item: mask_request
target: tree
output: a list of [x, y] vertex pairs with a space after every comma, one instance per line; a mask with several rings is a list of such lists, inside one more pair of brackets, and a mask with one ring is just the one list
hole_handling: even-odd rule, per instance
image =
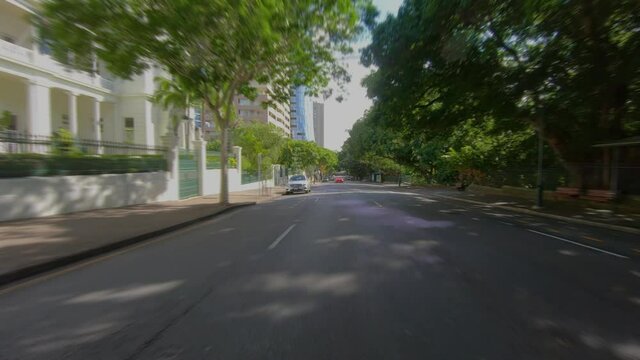
[[338, 165], [338, 157], [337, 153], [331, 150], [319, 147], [318, 148], [318, 158], [317, 169], [319, 170], [321, 178], [325, 177], [328, 173], [336, 169]]
[[159, 77], [155, 79], [157, 87], [151, 100], [161, 105], [165, 110], [169, 110], [170, 121], [171, 121], [170, 127], [174, 135], [178, 136], [178, 129], [181, 121], [187, 118], [189, 109], [193, 103], [195, 97], [190, 92], [190, 90], [184, 86], [177, 80], [171, 80]]
[[539, 0], [491, 0], [469, 1], [433, 0], [406, 0], [397, 15], [371, 26], [372, 43], [363, 53], [362, 62], [377, 66], [377, 70], [365, 80], [369, 95], [388, 116], [383, 120], [387, 125], [400, 130], [409, 130], [416, 136], [448, 138], [452, 132], [470, 122], [477, 124], [490, 121], [493, 133], [517, 133], [531, 129], [541, 131], [550, 147], [568, 165], [593, 161], [598, 154], [590, 148], [593, 143], [639, 134], [638, 118], [640, 106], [640, 58], [632, 54], [640, 54], [640, 17], [640, 2], [632, 0], [580, 0], [567, 2]]
[[300, 140], [287, 139], [282, 148], [279, 159], [279, 163], [295, 171], [301, 171], [299, 170], [307, 171], [311, 168], [316, 167], [319, 163], [319, 159], [318, 146], [312, 142]]
[[276, 164], [279, 157], [282, 145], [285, 141], [284, 132], [271, 124], [256, 122], [243, 124], [234, 130], [234, 144], [242, 147], [243, 161], [243, 169], [258, 171], [258, 155], [261, 154], [262, 158], [262, 167], [260, 170], [264, 173], [271, 168], [271, 165]]
[[[257, 96], [253, 83], [270, 84], [270, 94], [275, 101], [286, 101], [291, 86], [306, 84], [313, 93], [326, 86], [330, 78], [347, 79], [346, 72], [337, 62], [334, 54], [350, 51], [348, 44], [358, 32], [358, 8], [367, 1], [337, 0], [245, 0], [241, 1], [223, 0], [124, 0], [115, 2], [110, 0], [95, 0], [83, 2], [64, 0], [51, 0], [43, 3], [43, 28], [51, 35], [53, 52], [62, 60], [72, 59], [76, 63], [83, 63], [96, 55], [107, 63], [108, 69], [116, 75], [127, 78], [146, 69], [152, 63], [158, 64], [169, 72], [173, 80], [177, 81], [203, 101], [212, 113], [221, 134], [221, 203], [228, 203], [227, 161], [228, 151], [228, 129], [232, 127], [235, 113], [233, 99], [240, 93], [250, 98]], [[66, 56], [70, 51], [74, 56]]]

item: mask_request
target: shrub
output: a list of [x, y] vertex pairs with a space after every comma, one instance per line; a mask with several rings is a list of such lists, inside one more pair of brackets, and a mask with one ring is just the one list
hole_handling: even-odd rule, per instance
[[163, 156], [157, 155], [130, 156], [124, 155], [105, 155], [97, 156], [73, 154], [62, 155], [20, 154], [1, 154], [0, 159], [0, 178], [36, 176], [77, 175], [106, 174], [114, 174], [161, 171], [167, 171], [167, 163]]

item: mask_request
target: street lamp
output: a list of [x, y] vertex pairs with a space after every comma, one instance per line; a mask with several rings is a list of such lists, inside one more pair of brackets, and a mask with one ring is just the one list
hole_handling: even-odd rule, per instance
[[543, 174], [543, 161], [544, 149], [543, 126], [543, 121], [544, 120], [540, 119], [538, 125], [537, 134], [538, 132], [538, 153], [537, 176], [537, 196], [535, 208], [542, 208], [543, 206], [544, 187]]

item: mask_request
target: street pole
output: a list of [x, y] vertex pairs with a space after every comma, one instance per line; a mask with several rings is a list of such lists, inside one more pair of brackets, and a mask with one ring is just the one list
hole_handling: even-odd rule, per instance
[[258, 184], [259, 182], [258, 196], [262, 195], [262, 170], [261, 172], [262, 166], [262, 154], [260, 153], [259, 152], [257, 160], [258, 164]]
[[543, 206], [544, 187], [543, 174], [543, 161], [544, 149], [543, 128], [542, 120], [540, 120], [538, 128], [538, 153], [537, 176], [537, 191], [536, 208], [542, 208]]

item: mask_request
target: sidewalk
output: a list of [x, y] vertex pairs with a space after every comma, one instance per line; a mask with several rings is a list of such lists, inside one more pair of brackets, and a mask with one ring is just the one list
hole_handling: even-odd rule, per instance
[[155, 203], [118, 208], [88, 211], [41, 218], [4, 222], [0, 222], [0, 286], [43, 272], [136, 243], [217, 215], [226, 211], [239, 207], [272, 200], [280, 195], [282, 189], [276, 188], [269, 193], [259, 197], [256, 190], [230, 193], [230, 206], [218, 206], [218, 196], [199, 197], [186, 200]]
[[453, 188], [445, 187], [422, 187], [414, 186], [410, 189], [428, 189], [436, 195], [444, 196], [479, 205], [497, 207], [509, 210], [524, 212], [534, 215], [553, 217], [559, 220], [570, 221], [583, 224], [592, 223], [604, 228], [626, 231], [620, 228], [628, 228], [628, 232], [640, 234], [640, 209], [612, 205], [611, 209], [602, 209], [588, 203], [572, 200], [561, 200], [545, 199], [543, 209], [534, 209], [535, 201], [533, 197], [529, 198], [478, 189], [468, 189], [464, 191], [458, 191]]

